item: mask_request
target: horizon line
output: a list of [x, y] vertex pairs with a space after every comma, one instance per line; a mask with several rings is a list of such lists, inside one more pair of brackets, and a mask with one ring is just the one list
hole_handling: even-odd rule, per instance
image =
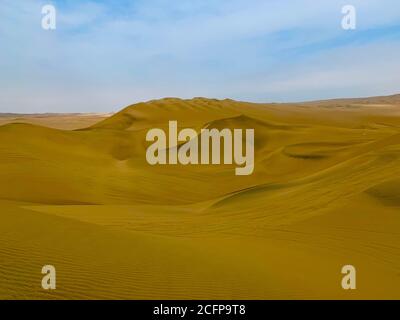
[[170, 99], [178, 100], [183, 101], [191, 101], [197, 99], [213, 100], [220, 101], [224, 101], [228, 100], [238, 102], [245, 103], [262, 105], [273, 104], [277, 105], [300, 104], [306, 104], [330, 102], [340, 101], [359, 100], [373, 99], [382, 98], [392, 98], [398, 96], [400, 97], [400, 93], [396, 91], [396, 93], [385, 95], [368, 96], [356, 97], [339, 97], [324, 99], [312, 100], [308, 100], [280, 102], [275, 101], [267, 102], [254, 102], [242, 100], [238, 100], [230, 98], [225, 98], [219, 99], [210, 97], [194, 96], [191, 98], [184, 98], [169, 96], [141, 101], [137, 102], [121, 107], [120, 107], [119, 111], [97, 112], [39, 112], [35, 113], [4, 112], [0, 112], [0, 115], [5, 116], [9, 115], [10, 116], [22, 116], [45, 115], [104, 115], [108, 114], [112, 115], [128, 107], [136, 105], [142, 103], [148, 103]]

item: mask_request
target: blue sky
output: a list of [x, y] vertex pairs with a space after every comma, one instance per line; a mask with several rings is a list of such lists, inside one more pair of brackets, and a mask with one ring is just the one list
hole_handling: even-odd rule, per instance
[[[30, 0], [0, 0], [0, 112], [103, 112], [116, 111], [131, 103], [170, 96], [188, 98], [199, 96], [234, 99], [261, 102], [299, 101], [329, 98], [382, 95], [400, 92], [400, 2], [396, 0], [196, 0], [132, 0], [114, 1], [62, 0], [52, 1]], [[57, 8], [57, 30], [47, 32], [41, 28], [41, 7], [50, 3]], [[341, 29], [342, 5], [353, 4], [357, 10], [357, 29], [348, 31]]]

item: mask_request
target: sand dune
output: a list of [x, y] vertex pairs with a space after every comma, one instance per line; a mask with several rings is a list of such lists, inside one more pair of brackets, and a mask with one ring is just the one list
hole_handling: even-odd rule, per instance
[[85, 128], [98, 122], [105, 118], [108, 118], [111, 114], [96, 113], [84, 114], [16, 114], [10, 114], [0, 113], [0, 125], [4, 125], [10, 123], [25, 123], [32, 124], [54, 128], [59, 129], [70, 130], [74, 130], [78, 129]]
[[[108, 118], [77, 120], [72, 116], [55, 117], [44, 121], [21, 121], [8, 115], [0, 129], [0, 299], [50, 299], [227, 298], [253, 299], [400, 298], [400, 101], [398, 96], [326, 101], [295, 104], [261, 104], [200, 98], [189, 100], [170, 98], [131, 105]], [[168, 120], [177, 120], [180, 128], [255, 129], [255, 170], [251, 176], [235, 176], [235, 165], [192, 165], [150, 166], [145, 160], [147, 129], [168, 128]], [[52, 263], [57, 269], [58, 290], [45, 292], [40, 288], [41, 266]], [[358, 270], [357, 290], [347, 292], [341, 288], [341, 266], [352, 263]]]

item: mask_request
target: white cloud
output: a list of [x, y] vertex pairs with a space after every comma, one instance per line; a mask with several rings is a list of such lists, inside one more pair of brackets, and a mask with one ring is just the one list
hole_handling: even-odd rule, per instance
[[349, 1], [339, 0], [316, 1], [312, 0], [226, 0], [222, 1], [208, 0], [145, 0], [112, 2], [78, 1], [54, 1], [58, 14], [58, 24], [56, 32], [45, 32], [40, 27], [40, 6], [44, 1], [29, 0], [25, 1], [1, 0], [0, 5], [0, 86], [0, 112], [20, 112], [103, 111], [114, 110], [132, 102], [165, 96], [201, 96], [228, 97], [258, 101], [263, 100], [299, 100], [341, 95], [366, 95], [397, 90], [398, 59], [395, 55], [399, 48], [399, 38], [383, 39], [386, 34], [379, 35], [379, 28], [400, 28], [400, 3], [396, 0], [352, 0], [358, 11], [358, 29], [351, 35], [340, 29], [341, 7]]

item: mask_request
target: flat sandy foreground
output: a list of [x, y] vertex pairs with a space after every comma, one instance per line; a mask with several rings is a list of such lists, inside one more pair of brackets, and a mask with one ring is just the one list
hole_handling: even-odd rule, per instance
[[[109, 117], [101, 115], [70, 115], [2, 116], [0, 130], [0, 299], [319, 299], [400, 298], [400, 96], [354, 100], [339, 100], [297, 104], [259, 104], [198, 98], [192, 100], [166, 99], [133, 105]], [[150, 166], [146, 161], [146, 132], [152, 128], [167, 128], [169, 120], [177, 120], [181, 128], [255, 128], [255, 172], [249, 176], [235, 176], [235, 165], [178, 165]], [[57, 270], [57, 290], [47, 292], [41, 288], [42, 265], [54, 265]], [[341, 286], [341, 267], [348, 264], [355, 266], [357, 273], [357, 290], [344, 291]]]

